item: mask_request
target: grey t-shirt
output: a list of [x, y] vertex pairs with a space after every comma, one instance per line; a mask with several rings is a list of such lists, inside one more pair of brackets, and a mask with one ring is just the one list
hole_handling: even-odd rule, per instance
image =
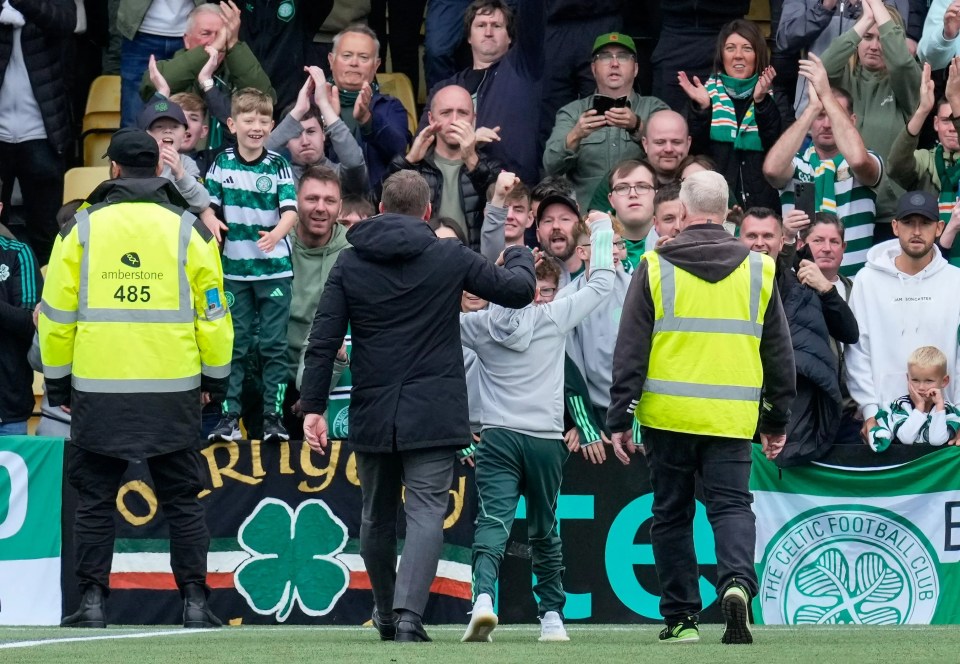
[[463, 160], [449, 160], [434, 154], [435, 164], [441, 172], [443, 179], [442, 192], [439, 209], [435, 214], [453, 219], [467, 237], [467, 227], [465, 215], [462, 207], [460, 185], [460, 171], [463, 164]]

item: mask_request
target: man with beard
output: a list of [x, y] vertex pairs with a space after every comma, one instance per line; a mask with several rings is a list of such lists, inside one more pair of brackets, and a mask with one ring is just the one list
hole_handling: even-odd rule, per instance
[[460, 86], [450, 84], [434, 93], [428, 115], [429, 123], [417, 136], [406, 157], [396, 156], [389, 166], [391, 174], [400, 170], [414, 170], [424, 177], [430, 186], [433, 216], [451, 218], [467, 238], [469, 247], [479, 252], [486, 189], [496, 178], [501, 165], [478, 152], [480, 145], [499, 140], [498, 129], [476, 128], [474, 107], [469, 92]]
[[552, 194], [543, 199], [538, 206], [536, 216], [536, 231], [540, 250], [548, 256], [556, 260], [561, 268], [561, 274], [559, 285], [561, 289], [584, 270], [582, 259], [577, 255], [574, 230], [580, 218], [579, 208], [574, 200], [562, 194]]
[[[960, 325], [960, 269], [948, 264], [935, 244], [945, 225], [939, 218], [938, 203], [935, 195], [922, 191], [912, 191], [901, 197], [892, 227], [897, 239], [878, 244], [868, 252], [866, 267], [856, 276], [849, 304], [856, 316], [862, 332], [858, 343], [847, 348], [846, 357], [849, 392], [860, 406], [864, 421], [861, 434], [865, 441], [868, 433], [876, 424], [876, 416], [880, 406], [892, 402], [907, 392], [905, 368], [910, 352], [922, 346], [932, 345], [942, 349], [947, 356], [949, 372], [957, 372], [957, 331]], [[952, 383], [946, 388], [945, 399], [955, 403], [957, 395], [956, 384]]]

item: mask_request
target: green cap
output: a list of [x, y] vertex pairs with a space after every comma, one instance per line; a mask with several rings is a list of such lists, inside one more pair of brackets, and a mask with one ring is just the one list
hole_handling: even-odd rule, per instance
[[612, 44], [621, 46], [627, 49], [636, 55], [636, 47], [633, 39], [628, 35], [617, 32], [610, 32], [597, 37], [594, 43], [592, 53], [596, 53], [600, 49], [605, 46]]

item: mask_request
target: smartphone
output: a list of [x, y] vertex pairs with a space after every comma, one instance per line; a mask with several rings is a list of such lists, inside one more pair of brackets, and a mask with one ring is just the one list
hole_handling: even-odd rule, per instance
[[815, 200], [815, 184], [812, 182], [798, 182], [794, 184], [795, 204], [795, 208], [806, 213], [811, 222], [814, 220], [816, 211]]
[[626, 107], [628, 103], [628, 99], [626, 96], [615, 98], [600, 94], [595, 94], [592, 107], [599, 116], [605, 113], [605, 112], [614, 108], [621, 108]]

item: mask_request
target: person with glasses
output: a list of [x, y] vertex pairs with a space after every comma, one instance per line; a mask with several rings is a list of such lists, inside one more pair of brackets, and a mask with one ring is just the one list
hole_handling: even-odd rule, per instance
[[623, 228], [622, 234], [626, 249], [625, 268], [627, 273], [632, 273], [646, 249], [646, 238], [652, 226], [654, 210], [653, 202], [657, 186], [657, 178], [652, 166], [645, 161], [630, 159], [622, 162], [616, 166], [609, 176], [610, 191], [608, 200]]
[[738, 205], [745, 209], [752, 206], [775, 207], [779, 204], [778, 193], [764, 178], [762, 169], [765, 152], [771, 149], [781, 134], [783, 121], [771, 91], [776, 72], [769, 64], [768, 49], [758, 26], [751, 21], [737, 19], [724, 26], [718, 37], [714, 63], [714, 74], [703, 83], [697, 76], [689, 77], [683, 70], [678, 73], [679, 84], [690, 99], [689, 121], [694, 153], [710, 156], [734, 193]]
[[615, 165], [625, 160], [642, 158], [645, 154], [640, 141], [647, 121], [654, 112], [668, 109], [667, 105], [657, 98], [641, 96], [633, 90], [638, 70], [634, 40], [627, 35], [615, 32], [598, 36], [594, 43], [591, 68], [596, 84], [596, 93], [570, 103], [560, 109], [543, 155], [543, 167], [547, 175], [565, 174], [573, 182], [578, 201], [590, 201], [594, 191]]

